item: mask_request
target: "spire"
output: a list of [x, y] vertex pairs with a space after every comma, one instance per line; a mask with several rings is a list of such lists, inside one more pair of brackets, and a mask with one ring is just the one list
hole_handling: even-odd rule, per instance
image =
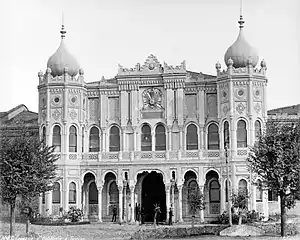
[[65, 37], [66, 31], [64, 27], [64, 16], [62, 12], [62, 24], [60, 34], [61, 32], [61, 39], [64, 39]]
[[243, 20], [243, 15], [242, 11], [243, 9], [242, 4], [242, 0], [240, 0], [240, 18], [238, 22], [240, 26], [239, 27], [241, 30], [244, 26], [242, 25], [246, 22]]

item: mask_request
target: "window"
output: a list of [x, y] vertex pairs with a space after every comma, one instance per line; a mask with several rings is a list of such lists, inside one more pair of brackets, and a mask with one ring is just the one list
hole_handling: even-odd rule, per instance
[[142, 128], [141, 141], [141, 151], [152, 151], [152, 141], [151, 130], [149, 126], [148, 125], [144, 125]]
[[230, 139], [229, 128], [229, 124], [226, 120], [224, 123], [224, 150], [226, 145], [228, 149], [229, 147], [230, 149]]
[[158, 125], [155, 130], [155, 139], [156, 143], [155, 148], [156, 151], [161, 151], [166, 150], [166, 140], [165, 127], [162, 125]]
[[257, 182], [256, 189], [256, 201], [258, 202], [262, 202], [263, 200], [263, 196], [262, 183], [259, 179]]
[[69, 202], [70, 204], [74, 203], [72, 204], [76, 203], [76, 184], [73, 182], [71, 182], [69, 186]]
[[219, 184], [217, 180], [212, 180], [210, 183], [209, 194], [210, 202], [212, 202], [219, 203], [220, 201], [220, 188]]
[[46, 127], [43, 127], [42, 130], [42, 141], [45, 146], [46, 143]]
[[120, 137], [119, 128], [115, 126], [112, 126], [110, 130], [110, 134], [109, 151], [112, 152], [116, 152], [120, 151]]
[[[197, 180], [191, 180], [188, 185], [188, 198], [190, 198], [193, 194], [195, 195], [199, 195], [199, 190], [198, 185], [196, 181]], [[189, 211], [192, 215], [192, 211], [189, 205]]]
[[52, 196], [52, 203], [60, 203], [60, 184], [57, 182], [55, 182], [53, 187]]
[[187, 128], [186, 142], [186, 146], [187, 150], [197, 150], [198, 148], [198, 137], [197, 128], [194, 124], [190, 124]]
[[237, 124], [237, 148], [246, 148], [247, 146], [247, 137], [246, 122], [243, 120], [239, 120]]
[[246, 193], [246, 195], [248, 191], [247, 188], [247, 181], [243, 179], [242, 178], [239, 182], [238, 187], [239, 192]]
[[256, 120], [255, 123], [255, 141], [258, 142], [259, 140], [260, 135], [261, 137], [261, 125], [260, 121]]
[[57, 124], [55, 127], [54, 125], [53, 131], [53, 135], [52, 144], [54, 147], [56, 152], [60, 152], [61, 150], [61, 133], [60, 133], [61, 131], [59, 126]]
[[210, 150], [214, 150], [219, 149], [219, 130], [217, 125], [213, 123], [214, 124], [210, 124], [208, 128], [208, 149]]
[[97, 187], [95, 183], [96, 182], [92, 182], [89, 187], [89, 204], [97, 204], [98, 202], [98, 192]]
[[271, 189], [269, 189], [268, 192], [268, 201], [278, 201], [278, 196], [276, 192], [277, 191], [275, 191]]
[[93, 127], [90, 129], [89, 142], [89, 152], [99, 152], [99, 131], [97, 127]]
[[77, 152], [77, 131], [75, 126], [71, 126], [69, 130], [69, 152]]

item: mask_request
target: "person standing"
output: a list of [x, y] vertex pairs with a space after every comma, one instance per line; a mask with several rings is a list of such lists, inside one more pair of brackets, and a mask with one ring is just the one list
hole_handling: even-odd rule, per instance
[[141, 218], [140, 216], [141, 224], [144, 224], [144, 209], [142, 206], [140, 209], [140, 214]]
[[117, 214], [117, 208], [115, 204], [113, 207], [113, 211], [112, 222], [116, 222]]
[[140, 204], [137, 204], [136, 202], [135, 211], [135, 217], [136, 221], [139, 221], [140, 219]]
[[172, 225], [172, 220], [173, 214], [172, 207], [170, 207], [169, 212], [169, 225]]

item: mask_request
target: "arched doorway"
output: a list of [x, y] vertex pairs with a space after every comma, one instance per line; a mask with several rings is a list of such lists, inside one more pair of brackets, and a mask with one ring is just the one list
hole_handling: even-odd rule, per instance
[[155, 204], [159, 204], [161, 211], [160, 218], [159, 216], [159, 221], [165, 221], [166, 219], [166, 198], [165, 187], [162, 174], [156, 172], [152, 172], [148, 174], [147, 174], [143, 180], [142, 185], [142, 206], [141, 204], [144, 214], [144, 218], [145, 222], [153, 222], [154, 218], [154, 206]]
[[207, 212], [208, 216], [212, 215], [216, 215], [220, 214], [220, 204], [221, 200], [220, 187], [218, 172], [211, 170], [206, 175], [205, 192], [206, 197], [205, 201], [209, 203], [208, 211]]

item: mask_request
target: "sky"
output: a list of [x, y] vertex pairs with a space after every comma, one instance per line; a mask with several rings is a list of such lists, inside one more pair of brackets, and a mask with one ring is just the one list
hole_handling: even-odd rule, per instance
[[[104, 0], [0, 0], [0, 25], [1, 29], [0, 46], [0, 112], [7, 111], [20, 104], [25, 104], [30, 111], [38, 112], [38, 72], [46, 70], [48, 58], [56, 51], [60, 43], [60, 30], [63, 12], [65, 28], [67, 32], [65, 41], [68, 49], [77, 60], [84, 70], [86, 82], [98, 81], [103, 77], [108, 78], [113, 77], [117, 74], [118, 64], [131, 69], [139, 61], [142, 65], [149, 54], [154, 54], [161, 63], [166, 62], [172, 65], [178, 65], [185, 59], [188, 70], [216, 75], [215, 64], [218, 60], [224, 69], [224, 55], [227, 49], [237, 38], [239, 29], [238, 22], [240, 11], [240, 0]], [[267, 90], [267, 101], [268, 109], [300, 104], [300, 4], [295, 0], [243, 0], [244, 34], [248, 42], [258, 50], [260, 60], [265, 59], [267, 66], [268, 85]]]

